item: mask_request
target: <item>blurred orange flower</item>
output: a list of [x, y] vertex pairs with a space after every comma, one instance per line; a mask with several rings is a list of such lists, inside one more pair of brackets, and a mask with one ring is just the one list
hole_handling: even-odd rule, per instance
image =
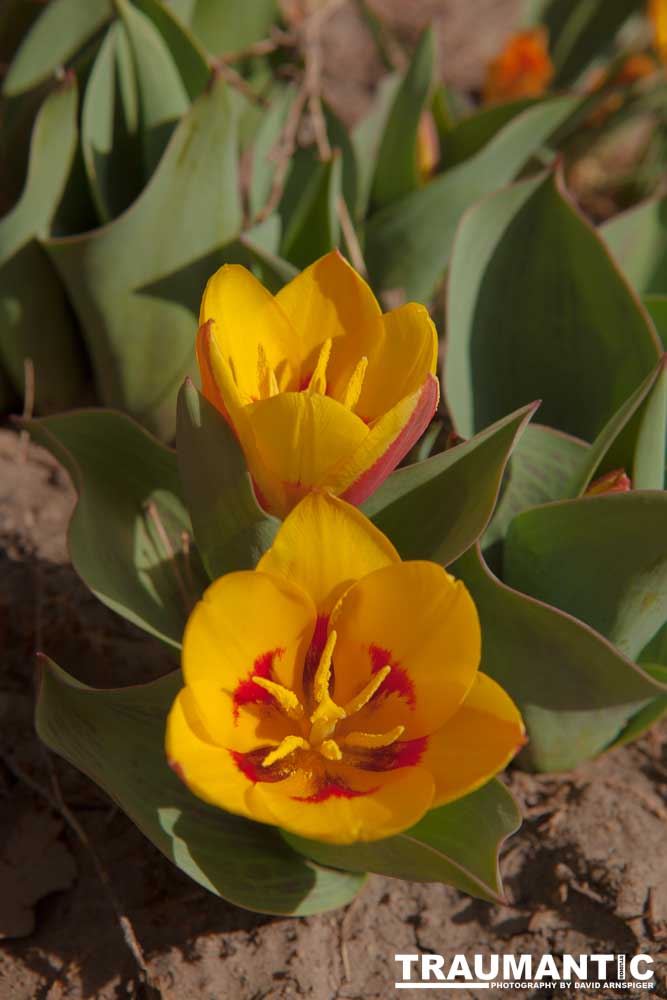
[[498, 102], [524, 97], [536, 97], [543, 94], [554, 76], [554, 69], [548, 51], [548, 36], [544, 27], [518, 32], [510, 38], [504, 47], [489, 64], [483, 91], [484, 102]]

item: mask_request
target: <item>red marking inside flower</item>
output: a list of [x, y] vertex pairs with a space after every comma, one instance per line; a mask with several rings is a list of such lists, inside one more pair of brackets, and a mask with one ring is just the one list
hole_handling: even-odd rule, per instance
[[[329, 615], [318, 615], [309, 647], [305, 656], [303, 674], [303, 686], [305, 698], [308, 705], [312, 703], [312, 692], [314, 679], [327, 639], [329, 620]], [[333, 668], [332, 670], [332, 682], [333, 680]]]
[[387, 665], [391, 665], [391, 670], [375, 694], [374, 698], [385, 695], [396, 694], [405, 699], [411, 708], [415, 708], [416, 700], [414, 686], [406, 671], [398, 663], [393, 661], [390, 650], [372, 644], [369, 648], [372, 664], [372, 674], [376, 673]]
[[247, 678], [238, 684], [233, 695], [233, 715], [237, 722], [240, 707], [249, 703], [273, 704], [273, 696], [262, 687], [254, 683], [254, 678], [259, 677], [270, 681], [275, 657], [281, 657], [284, 653], [284, 648], [277, 648], [260, 655], [255, 661]]
[[288, 763], [286, 757], [265, 768], [263, 765], [264, 758], [275, 748], [271, 746], [266, 746], [245, 753], [231, 750], [229, 752], [234, 762], [238, 768], [248, 780], [254, 783], [263, 782], [275, 782], [283, 780], [291, 775], [294, 771], [294, 763]]
[[439, 385], [435, 376], [429, 373], [420, 392], [414, 408], [408, 420], [397, 436], [389, 445], [386, 451], [370, 468], [365, 470], [353, 484], [341, 494], [341, 498], [350, 503], [358, 506], [372, 494], [395, 468], [419, 438], [430, 422], [435, 412], [439, 398]]
[[346, 748], [344, 758], [345, 763], [363, 770], [372, 771], [386, 771], [400, 768], [418, 766], [428, 745], [428, 736], [410, 740], [398, 741], [386, 747], [373, 749], [357, 748]]
[[321, 803], [333, 798], [350, 799], [372, 794], [377, 791], [379, 786], [365, 790], [357, 790], [352, 788], [342, 781], [327, 775], [320, 785], [317, 791], [309, 796], [293, 796], [292, 798], [296, 801], [313, 804], [314, 803]]
[[310, 372], [309, 374], [302, 376], [298, 387], [298, 391], [302, 391], [306, 390], [309, 386], [314, 372]]

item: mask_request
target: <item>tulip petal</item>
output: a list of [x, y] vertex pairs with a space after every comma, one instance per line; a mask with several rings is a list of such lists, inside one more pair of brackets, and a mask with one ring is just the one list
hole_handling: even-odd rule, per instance
[[338, 468], [330, 483], [331, 490], [349, 502], [358, 506], [375, 491], [399, 463], [424, 432], [435, 412], [439, 397], [439, 386], [436, 378], [430, 373], [418, 391], [402, 400], [375, 423], [366, 438], [348, 462]]
[[304, 590], [314, 601], [319, 615], [330, 613], [339, 597], [357, 580], [380, 567], [399, 562], [400, 558], [391, 542], [366, 518], [355, 508], [330, 495], [322, 493], [311, 493], [288, 515], [269, 550], [262, 558], [257, 567], [259, 571], [286, 577]]
[[275, 372], [280, 389], [297, 388], [300, 381], [298, 335], [275, 299], [247, 269], [239, 265], [225, 264], [209, 279], [203, 296], [200, 313], [200, 326], [213, 319], [212, 333], [220, 354], [229, 366], [242, 396], [248, 399], [259, 399], [262, 394], [259, 382], [259, 358], [261, 344], [268, 364]]
[[184, 687], [177, 697], [168, 716], [166, 735], [166, 753], [169, 764], [194, 794], [205, 801], [231, 812], [242, 815], [260, 822], [273, 822], [271, 813], [262, 802], [249, 802], [249, 795], [254, 787], [238, 767], [228, 749], [222, 748], [207, 741], [198, 720], [189, 691]]
[[431, 806], [434, 792], [433, 778], [425, 768], [417, 767], [381, 773], [364, 772], [358, 769], [334, 764], [330, 779], [309, 794], [286, 794], [286, 783], [256, 784], [252, 802], [272, 816], [271, 822], [292, 833], [308, 838], [330, 843], [346, 844], [358, 841], [373, 841], [392, 836], [415, 824]]
[[338, 251], [332, 251], [309, 266], [277, 293], [276, 300], [289, 319], [299, 335], [302, 364], [302, 381], [306, 382], [314, 370], [321, 345], [330, 337], [333, 341], [332, 355], [328, 365], [328, 393], [341, 400], [347, 384], [360, 358], [368, 355], [383, 336], [382, 315], [380, 307], [369, 286], [346, 261]]
[[[335, 476], [337, 467], [355, 453], [369, 433], [368, 429], [358, 417], [331, 398], [317, 394], [287, 392], [259, 402], [247, 408], [248, 419], [254, 435], [254, 450], [262, 469], [262, 474], [271, 492], [269, 499], [272, 512], [283, 515], [303, 496], [315, 488], [327, 488], [329, 479]], [[276, 501], [281, 497], [281, 492], [289, 501], [288, 508], [276, 511]], [[262, 481], [255, 471], [252, 454], [249, 458], [250, 469], [264, 492]], [[276, 481], [276, 486], [271, 485], [270, 480]]]
[[481, 650], [480, 626], [475, 606], [466, 588], [435, 563], [416, 561], [395, 564], [375, 571], [351, 587], [334, 610], [331, 623], [338, 636], [334, 659], [334, 701], [341, 705], [346, 704], [366, 685], [373, 674], [388, 664], [392, 668], [378, 691], [358, 714], [349, 720], [346, 727], [365, 732], [385, 732], [400, 724], [406, 725], [404, 737], [408, 740], [427, 735], [439, 729], [457, 710], [471, 686], [479, 665]]
[[[186, 684], [194, 689], [198, 704], [205, 699], [198, 696], [198, 686], [222, 688], [239, 706], [251, 703], [271, 703], [272, 697], [267, 691], [252, 682], [254, 676], [264, 677], [299, 693], [303, 661], [312, 636], [316, 618], [315, 606], [307, 594], [288, 580], [252, 570], [225, 575], [211, 585], [197, 604], [186, 626], [183, 647], [183, 671]], [[211, 734], [217, 739], [217, 731]]]
[[474, 791], [503, 769], [525, 743], [525, 730], [518, 709], [504, 690], [493, 679], [479, 672], [471, 689], [459, 709], [440, 730], [430, 736], [419, 764], [433, 773], [436, 786], [434, 806], [441, 805]]
[[370, 423], [388, 411], [404, 398], [412, 395], [422, 387], [426, 374], [435, 374], [438, 354], [437, 331], [425, 307], [417, 303], [409, 303], [383, 315], [383, 338], [376, 342], [368, 356], [368, 369], [355, 411], [365, 422]]

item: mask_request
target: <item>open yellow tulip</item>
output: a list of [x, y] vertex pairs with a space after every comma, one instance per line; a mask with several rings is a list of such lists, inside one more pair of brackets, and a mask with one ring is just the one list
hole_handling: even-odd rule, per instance
[[332, 252], [309, 267], [273, 297], [245, 267], [225, 264], [209, 281], [202, 300], [197, 348], [204, 395], [228, 420], [241, 444], [262, 505], [281, 518], [312, 488], [325, 489], [358, 505], [376, 489], [423, 433], [437, 406], [439, 392], [435, 371], [438, 345], [436, 331], [425, 307], [412, 302], [383, 315], [372, 291], [338, 252]]
[[478, 671], [481, 643], [477, 611], [464, 585], [433, 562], [402, 562], [390, 542], [355, 508], [329, 495], [314, 492], [293, 509], [255, 571], [231, 573], [211, 585], [195, 608], [186, 627], [183, 649], [184, 686], [169, 715], [165, 748], [171, 765], [195, 795], [224, 809], [317, 840], [343, 844], [385, 838], [412, 826], [428, 810], [474, 791], [505, 766], [525, 740], [518, 710], [499, 684]]

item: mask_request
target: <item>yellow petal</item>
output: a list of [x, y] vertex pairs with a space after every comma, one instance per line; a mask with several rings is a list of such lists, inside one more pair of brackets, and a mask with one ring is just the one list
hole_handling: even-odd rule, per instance
[[298, 333], [300, 340], [302, 364], [302, 383], [306, 384], [315, 368], [320, 347], [330, 337], [333, 341], [332, 355], [327, 368], [329, 394], [341, 399], [348, 381], [361, 357], [368, 354], [383, 334], [381, 309], [369, 286], [345, 260], [338, 251], [333, 251], [311, 265], [278, 292], [276, 300]]
[[380, 567], [401, 561], [398, 554], [389, 540], [366, 518], [354, 507], [328, 494], [310, 493], [293, 509], [281, 526], [272, 546], [259, 562], [258, 570], [290, 579], [311, 596], [320, 614], [329, 614], [341, 594], [357, 580]]
[[185, 629], [182, 658], [185, 681], [197, 695], [198, 685], [218, 686], [234, 698], [237, 706], [254, 703], [273, 704], [272, 694], [252, 682], [253, 676], [259, 675], [283, 685], [299, 696], [303, 660], [311, 638], [316, 617], [314, 604], [305, 592], [286, 579], [257, 572], [239, 572], [226, 575], [210, 586], [191, 614]]
[[261, 392], [258, 380], [259, 344], [263, 347], [268, 365], [278, 374], [279, 388], [298, 387], [300, 378], [297, 334], [274, 298], [245, 267], [226, 264], [209, 279], [202, 300], [200, 314], [200, 326], [210, 320], [214, 321], [213, 334], [218, 350], [231, 369], [241, 394], [251, 398], [260, 398]]
[[288, 831], [301, 836], [326, 842], [344, 844], [359, 841], [371, 841], [393, 836], [417, 822], [431, 806], [434, 789], [433, 778], [423, 767], [412, 767], [383, 773], [367, 772], [335, 763], [331, 764], [330, 780], [322, 783], [308, 795], [286, 794], [286, 783], [255, 785], [253, 800], [259, 808], [271, 814], [273, 823]]
[[361, 393], [355, 410], [368, 424], [390, 410], [402, 399], [412, 395], [420, 389], [429, 373], [435, 375], [438, 352], [438, 343], [436, 329], [425, 307], [416, 303], [409, 303], [383, 315], [383, 336], [375, 345], [368, 359], [368, 368]]
[[437, 407], [439, 396], [439, 386], [436, 378], [429, 374], [420, 388], [410, 396], [404, 398], [372, 425], [370, 432], [347, 462], [339, 466], [329, 484], [331, 490], [350, 502], [359, 505], [370, 496], [395, 468], [420, 437], [428, 425]]
[[[379, 690], [354, 719], [348, 720], [355, 730], [380, 733], [399, 724], [406, 725], [406, 739], [424, 736], [440, 728], [456, 711], [471, 686], [479, 665], [481, 650], [481, 634], [476, 608], [465, 586], [436, 564], [427, 562], [404, 562], [380, 569], [365, 577], [349, 589], [333, 613], [331, 623], [338, 633], [335, 662], [333, 699], [344, 706], [366, 685], [374, 672], [389, 664], [392, 669]], [[402, 704], [401, 713], [381, 714], [384, 699], [391, 695], [393, 707]]]
[[199, 681], [195, 687], [185, 687], [183, 697], [187, 701], [190, 723], [200, 738], [217, 746], [241, 752], [253, 750], [259, 746], [277, 745], [295, 730], [294, 720], [282, 711], [278, 703], [272, 699], [240, 701], [217, 684], [210, 681]]
[[192, 706], [191, 695], [185, 687], [175, 700], [168, 717], [166, 733], [166, 753], [169, 764], [195, 795], [208, 802], [231, 812], [263, 822], [272, 822], [272, 814], [261, 802], [253, 804], [249, 803], [249, 795], [255, 787], [237, 766], [230, 751], [205, 740]]
[[336, 468], [354, 454], [369, 433], [368, 428], [359, 418], [333, 399], [316, 394], [288, 392], [258, 402], [246, 408], [249, 423], [254, 436], [254, 454], [247, 454], [250, 470], [264, 495], [269, 481], [277, 483], [277, 487], [268, 486], [272, 495], [267, 498], [272, 512], [284, 517], [288, 510], [276, 510], [276, 503], [284, 496], [290, 507], [313, 488], [326, 488], [330, 479], [336, 475]]
[[525, 742], [525, 732], [519, 711], [505, 691], [494, 680], [479, 672], [474, 683], [461, 707], [440, 730], [428, 737], [426, 749], [419, 764], [433, 774], [436, 787], [434, 806], [441, 805], [467, 794], [482, 786], [492, 777], [504, 769]]

